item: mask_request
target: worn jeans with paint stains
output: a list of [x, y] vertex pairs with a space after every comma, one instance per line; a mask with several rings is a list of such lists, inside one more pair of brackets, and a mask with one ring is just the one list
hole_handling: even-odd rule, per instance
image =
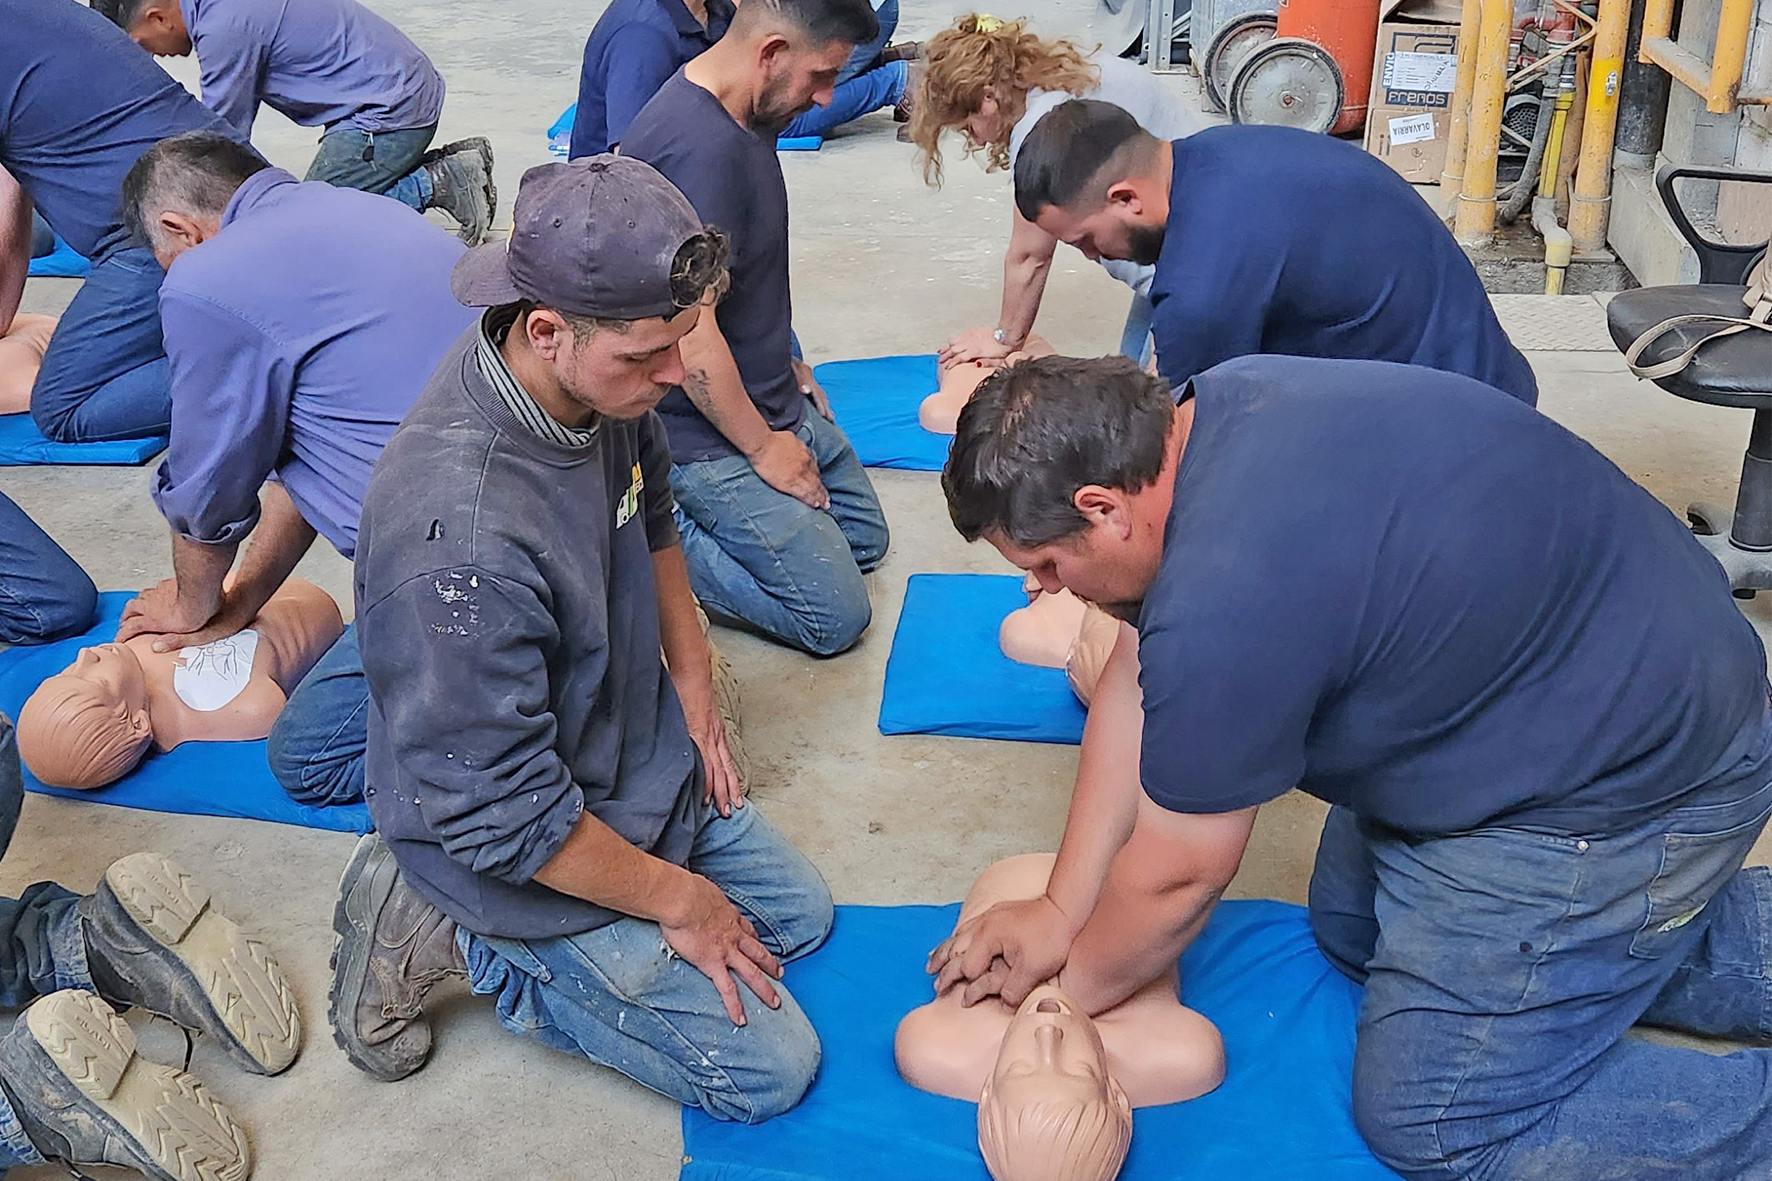
[[871, 621], [871, 607], [863, 575], [880, 563], [889, 545], [888, 527], [875, 490], [842, 429], [809, 409], [796, 433], [810, 449], [830, 498], [829, 510], [816, 510], [766, 484], [742, 454], [672, 466], [671, 478], [683, 551], [696, 597], [711, 615], [741, 622], [816, 656], [834, 655], [854, 645]]
[[1772, 870], [1741, 867], [1772, 811], [1772, 785], [1748, 783], [1708, 792], [1635, 831], [1588, 837], [1499, 828], [1434, 839], [1410, 838], [1363, 823], [1342, 807], [1332, 810], [1323, 834], [1310, 891], [1311, 920], [1321, 949], [1340, 970], [1366, 985], [1352, 1082], [1355, 1121], [1375, 1154], [1411, 1181], [1648, 1181], [1761, 1181], [1772, 1176], [1772, 1050], [1751, 1048], [1720, 1056], [1626, 1036], [1636, 1023], [1754, 1042], [1772, 1041]]
[[[789, 991], [791, 969], [778, 989], [782, 1006], [771, 1011], [740, 983], [748, 1023], [735, 1028], [709, 978], [668, 950], [655, 923], [630, 917], [581, 934], [549, 940], [514, 940], [457, 933], [474, 993], [493, 996], [503, 1025], [562, 1051], [582, 1054], [684, 1104], [698, 1106], [716, 1118], [755, 1124], [793, 1108], [809, 1087], [821, 1058], [817, 1034]], [[751, 804], [726, 819], [709, 812], [698, 833], [686, 867], [716, 883], [756, 928], [760, 940], [785, 963], [813, 951], [831, 931], [832, 897], [817, 870]]]

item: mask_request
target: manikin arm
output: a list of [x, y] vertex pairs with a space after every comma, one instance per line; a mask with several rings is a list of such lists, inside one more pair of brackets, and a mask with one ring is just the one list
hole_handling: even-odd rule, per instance
[[1134, 832], [1117, 855], [1092, 915], [1072, 945], [1059, 982], [1091, 1016], [1117, 1005], [1170, 969], [1201, 929], [1240, 865], [1257, 810], [1253, 807], [1227, 813], [1190, 815], [1170, 812], [1141, 795]]
[[680, 342], [686, 373], [682, 389], [699, 412], [740, 452], [748, 458], [759, 476], [776, 489], [820, 510], [830, 503], [809, 448], [792, 432], [771, 430], [746, 391], [736, 362], [720, 329], [711, 299], [703, 308], [698, 323]]
[[20, 306], [30, 263], [31, 222], [32, 204], [22, 187], [4, 168], [0, 168], [0, 336], [9, 330]]

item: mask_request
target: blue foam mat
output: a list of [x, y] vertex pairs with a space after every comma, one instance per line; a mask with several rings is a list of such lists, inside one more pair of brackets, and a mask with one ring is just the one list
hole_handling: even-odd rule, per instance
[[84, 277], [90, 272], [90, 263], [57, 235], [54, 248], [49, 254], [29, 260], [28, 277]]
[[[1352, 1123], [1351, 1078], [1359, 989], [1329, 966], [1315, 947], [1303, 908], [1270, 901], [1223, 902], [1181, 963], [1182, 999], [1219, 1026], [1230, 1067], [1221, 1088], [1190, 1103], [1138, 1110], [1124, 1181], [1398, 1181], [1368, 1152]], [[891, 1051], [897, 1020], [932, 995], [922, 968], [927, 951], [951, 932], [959, 907], [845, 907], [839, 907], [832, 939], [812, 957], [788, 966], [785, 983], [809, 1016], [823, 1043], [823, 1062], [811, 1091], [796, 1109], [754, 1128], [713, 1120], [694, 1108], [683, 1113], [685, 1156], [679, 1181], [989, 1181], [976, 1149], [976, 1106], [915, 1091], [897, 1077]]]
[[1087, 712], [1071, 691], [1064, 671], [1014, 663], [1001, 653], [997, 633], [1004, 616], [1028, 603], [1021, 577], [1005, 575], [919, 574], [910, 577], [886, 669], [878, 727], [883, 734], [929, 733], [953, 736], [1079, 744]]
[[[88, 792], [48, 787], [24, 770], [25, 788], [48, 795], [155, 811], [261, 820], [336, 831], [364, 833], [373, 827], [363, 804], [319, 808], [298, 803], [287, 795], [268, 769], [264, 742], [190, 742], [164, 754], [150, 753], [135, 770], [115, 784]], [[126, 592], [108, 592], [99, 596], [98, 619], [84, 635], [41, 646], [11, 648], [0, 652], [0, 711], [12, 718], [41, 681], [69, 666], [80, 648], [114, 639], [123, 609], [134, 595]]]
[[0, 466], [43, 465], [134, 465], [143, 463], [163, 451], [168, 443], [165, 437], [85, 443], [59, 443], [50, 441], [41, 433], [28, 413], [0, 415]]
[[[568, 157], [570, 152], [570, 140], [578, 103], [574, 103], [568, 106], [547, 130], [548, 149], [551, 154], [563, 158]], [[822, 136], [779, 137], [776, 144], [778, 151], [819, 151], [824, 141]], [[39, 273], [33, 269], [32, 274]]]
[[936, 356], [928, 355], [894, 356], [829, 362], [816, 366], [813, 374], [827, 394], [835, 419], [845, 432], [864, 466], [938, 472], [945, 464], [953, 437], [925, 431], [917, 420], [920, 403], [939, 388]]

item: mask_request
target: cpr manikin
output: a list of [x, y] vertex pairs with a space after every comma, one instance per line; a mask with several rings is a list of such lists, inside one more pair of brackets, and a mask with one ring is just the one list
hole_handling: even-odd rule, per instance
[[1006, 616], [999, 628], [999, 645], [1005, 656], [1019, 663], [1066, 670], [1072, 689], [1086, 707], [1092, 699], [1094, 689], [1119, 634], [1119, 622], [1094, 605], [1085, 603], [1064, 589], [1052, 594], [1041, 590], [1036, 579], [1030, 574], [1023, 584], [1030, 603]]
[[[1068, 651], [1064, 665], [1071, 688], [1080, 701], [1087, 707], [1092, 701], [1097, 684], [1123, 628], [1131, 632], [1131, 625], [1123, 623], [1090, 603]], [[1136, 643], [1136, 636], [1133, 632], [1131, 642]]]
[[[1213, 1090], [1225, 1077], [1223, 1042], [1211, 1022], [1179, 1003], [1177, 971], [1173, 970], [1093, 1021], [1060, 989], [1050, 984], [1034, 991], [1017, 1011], [996, 997], [963, 1009], [958, 987], [908, 1014], [898, 1028], [894, 1052], [901, 1077], [919, 1089], [979, 1103], [979, 1144], [995, 1181], [1107, 1181], [1117, 1174], [1130, 1139], [1132, 1108], [1185, 1101]], [[962, 905], [961, 925], [1000, 902], [1036, 898], [1045, 889], [1055, 858], [1044, 853], [1007, 858], [982, 873]]]
[[97, 788], [115, 781], [133, 769], [150, 747], [165, 752], [185, 742], [265, 739], [297, 683], [342, 634], [343, 624], [337, 605], [322, 589], [292, 577], [270, 598], [246, 630], [210, 644], [156, 653], [153, 635], [82, 649], [69, 669], [46, 679], [25, 703], [16, 722], [18, 749], [24, 763], [44, 784], [72, 788]]
[[[951, 435], [955, 433], [959, 414], [979, 385], [999, 367], [998, 363], [963, 362], [939, 369], [939, 390], [925, 398], [919, 408], [919, 422], [924, 429], [933, 433]], [[1044, 339], [1035, 335], [1028, 338], [1021, 349], [1005, 358], [1000, 365], [1010, 365], [1027, 358], [1053, 355], [1054, 350]]]

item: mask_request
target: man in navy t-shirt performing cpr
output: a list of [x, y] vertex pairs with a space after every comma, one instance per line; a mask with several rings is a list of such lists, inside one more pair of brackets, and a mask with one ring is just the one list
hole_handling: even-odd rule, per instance
[[1122, 359], [1030, 361], [991, 378], [963, 411], [942, 483], [958, 531], [988, 541], [1052, 592], [1064, 587], [1130, 621], [1096, 691], [1063, 847], [1046, 896], [994, 909], [958, 930], [931, 958], [938, 985], [1016, 1003], [1053, 973], [1091, 1014], [1110, 1008], [1175, 964], [1239, 868], [1258, 807], [1296, 787], [1331, 804], [1310, 888], [1310, 923], [1326, 957], [1365, 988], [1352, 1081], [1354, 1119], [1376, 1155], [1409, 1180], [1555, 1181], [1579, 1177], [1763, 1178], [1772, 1155], [1772, 1048], [1718, 1056], [1625, 1036], [1637, 1022], [1750, 1041], [1772, 1040], [1772, 872], [1742, 865], [1772, 810], [1772, 747], [1764, 650], [1717, 566], [1674, 515], [1583, 441], [1515, 399], [1459, 375], [1378, 362], [1250, 355], [1211, 368], [1177, 392]]
[[1046, 114], [1027, 137], [1015, 166], [1016, 201], [1021, 215], [1093, 258], [1126, 259], [1157, 268], [1151, 292], [1155, 351], [1159, 371], [1174, 386], [1230, 357], [1261, 353], [1400, 362], [1463, 374], [1536, 404], [1534, 373], [1502, 329], [1476, 271], [1428, 205], [1389, 167], [1346, 142], [1289, 128], [1243, 125], [1216, 127], [1173, 143], [1157, 140], [1111, 103], [1075, 99]]

